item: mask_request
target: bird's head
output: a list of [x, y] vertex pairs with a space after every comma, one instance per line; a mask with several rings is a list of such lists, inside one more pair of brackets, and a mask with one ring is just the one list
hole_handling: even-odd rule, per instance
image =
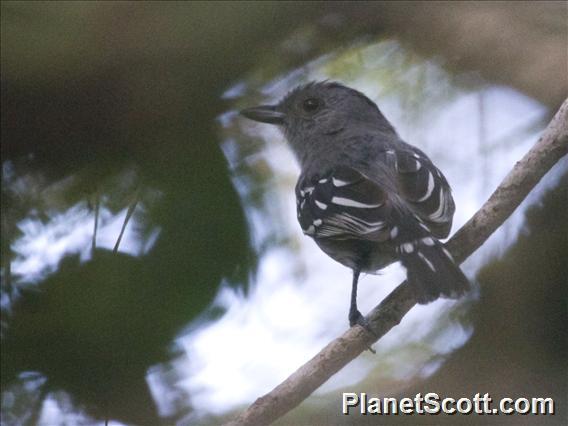
[[392, 127], [373, 102], [360, 92], [335, 82], [313, 82], [296, 88], [290, 92], [276, 105], [264, 105], [243, 110], [241, 114], [250, 119], [260, 122], [277, 125], [281, 129], [299, 158], [303, 158], [308, 150], [324, 145], [336, 145], [345, 140], [344, 135], [351, 136], [371, 130], [379, 130], [385, 132], [395, 132]]

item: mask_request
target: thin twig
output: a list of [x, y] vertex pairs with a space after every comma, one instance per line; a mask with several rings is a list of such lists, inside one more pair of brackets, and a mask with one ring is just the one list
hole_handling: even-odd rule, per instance
[[[270, 392], [260, 398], [226, 426], [268, 425], [298, 405], [332, 376], [400, 322], [404, 316], [416, 303], [406, 281], [401, 284], [370, 312], [367, 318], [375, 336], [360, 327], [353, 327], [330, 343], [315, 356]], [[568, 153], [568, 98], [564, 102], [535, 145], [514, 167], [484, 205], [448, 242], [446, 246], [452, 254], [457, 262], [461, 263], [481, 246], [497, 228], [499, 228], [540, 180], [558, 160]]]
[[139, 198], [139, 190], [136, 190], [134, 194], [133, 199], [129, 206], [127, 213], [117, 240], [112, 253], [117, 253], [120, 244], [127, 225], [137, 205]]

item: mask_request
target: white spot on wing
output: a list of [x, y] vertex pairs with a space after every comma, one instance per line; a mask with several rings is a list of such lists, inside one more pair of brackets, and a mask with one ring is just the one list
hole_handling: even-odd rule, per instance
[[445, 210], [446, 204], [444, 188], [442, 186], [440, 189], [440, 197], [438, 209], [435, 212], [428, 216], [430, 220], [434, 221], [435, 222], [443, 222], [447, 220], [445, 216]]
[[414, 247], [413, 243], [405, 243], [401, 245], [402, 250], [407, 253], [411, 253], [414, 251]]
[[395, 239], [397, 237], [398, 233], [398, 229], [395, 225], [391, 230], [390, 233], [390, 237], [391, 239]]
[[316, 226], [320, 226], [322, 224], [322, 220], [321, 219], [317, 219], [313, 221], [313, 225]]
[[326, 210], [328, 208], [327, 204], [324, 203], [317, 200], [315, 200], [315, 204], [322, 210]]
[[433, 246], [435, 244], [434, 240], [430, 237], [425, 237], [427, 238], [423, 238], [422, 241], [425, 245], [429, 246]]
[[418, 252], [419, 257], [428, 265], [431, 270], [435, 272], [436, 271], [434, 265], [420, 252]]
[[343, 236], [362, 236], [381, 230], [385, 225], [385, 223], [381, 221], [373, 222], [368, 222], [350, 214], [346, 213], [340, 213], [328, 217], [322, 227], [318, 229], [318, 236], [332, 236], [336, 237]]
[[332, 198], [331, 202], [337, 205], [340, 205], [348, 207], [363, 208], [375, 208], [379, 207], [383, 204], [382, 203], [374, 204], [367, 204], [355, 201], [347, 198], [339, 197], [332, 197]]
[[428, 183], [427, 190], [424, 196], [417, 200], [418, 202], [422, 202], [429, 198], [431, 195], [434, 189], [434, 178], [432, 174], [433, 173], [428, 172]]
[[334, 177], [335, 178], [332, 178], [333, 185], [337, 187], [342, 187], [347, 185], [351, 183], [349, 182], [338, 179]]
[[445, 254], [450, 260], [454, 261], [453, 257], [449, 251], [444, 247], [442, 245], [442, 249]]

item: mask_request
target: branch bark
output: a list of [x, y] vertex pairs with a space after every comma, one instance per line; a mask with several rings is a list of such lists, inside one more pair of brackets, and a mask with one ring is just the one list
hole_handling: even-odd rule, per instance
[[[368, 314], [367, 318], [376, 336], [372, 335], [361, 327], [353, 327], [327, 345], [315, 356], [270, 392], [259, 399], [226, 426], [268, 425], [298, 405], [333, 375], [384, 335], [401, 321], [404, 316], [416, 303], [406, 281], [401, 284]], [[539, 140], [523, 158], [513, 168], [483, 206], [445, 245], [460, 264], [481, 246], [489, 237], [511, 214], [540, 180], [568, 151], [568, 99], [566, 99], [545, 130]]]

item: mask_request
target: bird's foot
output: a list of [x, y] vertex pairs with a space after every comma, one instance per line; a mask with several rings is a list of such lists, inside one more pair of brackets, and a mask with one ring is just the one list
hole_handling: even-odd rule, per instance
[[[358, 325], [362, 327], [368, 332], [374, 336], [377, 337], [375, 332], [371, 329], [369, 321], [357, 310], [356, 310], [349, 312], [349, 322], [351, 327]], [[374, 352], [370, 347], [369, 349], [373, 352]]]
[[368, 328], [369, 326], [367, 319], [362, 315], [360, 311], [356, 310], [351, 310], [349, 313], [349, 323], [352, 328], [355, 325], [360, 325], [365, 328]]
[[[369, 322], [358, 310], [349, 312], [349, 321], [351, 327], [358, 325], [364, 328], [367, 332], [376, 337], [377, 337], [376, 333], [371, 329]], [[370, 346], [368, 346], [368, 349], [371, 353], [376, 354], [376, 351]]]

